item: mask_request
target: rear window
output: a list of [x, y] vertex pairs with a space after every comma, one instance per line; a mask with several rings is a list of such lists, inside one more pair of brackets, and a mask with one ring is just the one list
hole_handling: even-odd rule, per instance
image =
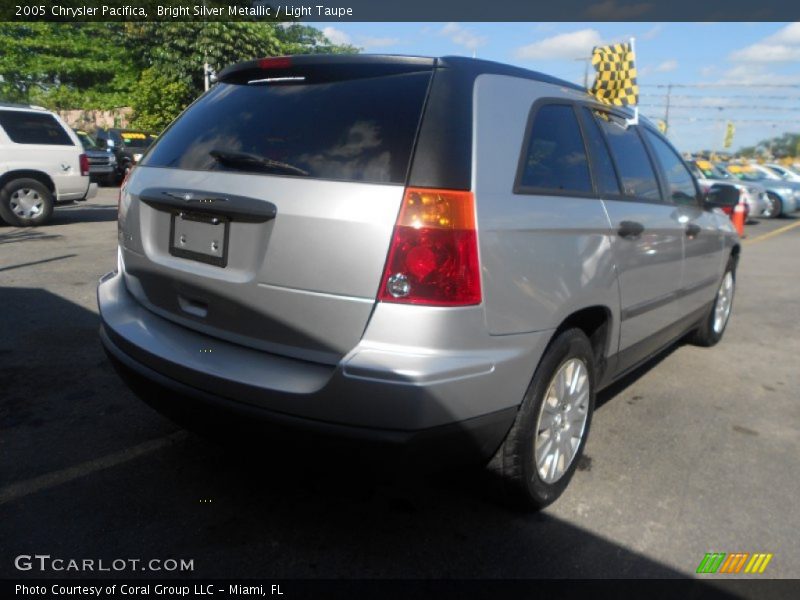
[[73, 142], [65, 130], [51, 114], [19, 111], [0, 111], [0, 124], [12, 142], [22, 144], [61, 145], [73, 146]]
[[243, 171], [325, 179], [378, 183], [404, 183], [431, 72], [390, 76], [319, 83], [298, 83], [220, 84], [195, 104], [161, 136], [142, 164], [146, 166], [211, 171]]
[[125, 147], [140, 148], [148, 148], [153, 143], [155, 136], [146, 133], [136, 132], [121, 132], [119, 135]]

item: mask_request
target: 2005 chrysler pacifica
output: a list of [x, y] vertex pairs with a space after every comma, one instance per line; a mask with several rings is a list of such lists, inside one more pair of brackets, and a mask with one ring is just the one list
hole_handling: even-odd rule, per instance
[[302, 56], [249, 61], [224, 69], [217, 85], [195, 102], [163, 134], [123, 185], [120, 201], [118, 269], [102, 278], [98, 291], [102, 341], [117, 369], [145, 400], [189, 412], [202, 407], [295, 428], [412, 447], [420, 441], [444, 441], [430, 447], [479, 456], [500, 475], [511, 498], [536, 509], [559, 497], [573, 474], [588, 435], [596, 392], [687, 333], [707, 347], [721, 339], [731, 310], [740, 243], [725, 215], [706, 209], [695, 181], [675, 149], [648, 123], [631, 124], [631, 113], [599, 104], [580, 87], [535, 72], [474, 59], [379, 56]]

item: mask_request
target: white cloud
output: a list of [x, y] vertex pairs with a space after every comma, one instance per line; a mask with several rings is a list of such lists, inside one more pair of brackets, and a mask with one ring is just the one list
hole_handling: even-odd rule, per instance
[[565, 59], [588, 58], [591, 54], [593, 47], [602, 44], [602, 40], [598, 31], [594, 29], [585, 29], [556, 35], [518, 48], [515, 52], [516, 57], [520, 59], [536, 60], [555, 59]]
[[800, 62], [800, 23], [792, 23], [782, 28], [777, 32], [758, 42], [731, 53], [729, 57], [731, 61], [743, 63]]
[[351, 40], [350, 36], [344, 32], [333, 27], [325, 27], [322, 31], [323, 33], [330, 42], [334, 44], [350, 44]]
[[643, 40], [652, 40], [659, 36], [664, 26], [658, 23], [657, 25], [645, 32], [639, 36]]
[[396, 45], [399, 41], [397, 38], [383, 37], [371, 37], [367, 36], [358, 38], [359, 45], [365, 49], [383, 48]]
[[757, 43], [734, 52], [730, 56], [730, 60], [737, 62], [759, 63], [780, 62], [793, 62], [800, 61], [800, 46], [794, 47], [787, 45]]
[[476, 34], [471, 30], [464, 27], [457, 23], [449, 22], [439, 31], [439, 35], [447, 37], [455, 44], [465, 47], [470, 50], [474, 50], [483, 45], [487, 42], [487, 38]]
[[748, 64], [740, 64], [727, 70], [717, 82], [723, 84], [741, 84], [748, 85], [771, 84], [778, 82], [782, 84], [800, 84], [800, 75], [777, 74], [767, 71], [763, 66]]
[[678, 67], [678, 61], [674, 59], [669, 59], [662, 62], [657, 66], [655, 68], [655, 72], [670, 72], [676, 70]]
[[765, 42], [777, 44], [781, 44], [800, 45], [800, 22], [795, 22], [784, 27], [776, 33], [766, 38]]
[[699, 74], [703, 77], [708, 77], [719, 71], [717, 65], [708, 65], [702, 67], [698, 69]]

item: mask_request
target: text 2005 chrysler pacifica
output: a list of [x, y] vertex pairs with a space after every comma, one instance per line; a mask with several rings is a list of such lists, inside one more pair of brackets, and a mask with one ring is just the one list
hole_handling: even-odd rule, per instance
[[732, 306], [739, 241], [726, 216], [705, 208], [695, 181], [675, 149], [648, 123], [630, 124], [628, 113], [595, 102], [583, 89], [539, 73], [475, 59], [371, 56], [307, 56], [256, 60], [227, 68], [214, 86], [167, 129], [120, 190], [118, 268], [103, 278], [98, 290], [104, 348], [121, 374], [147, 400], [173, 416], [201, 407], [280, 425], [411, 447], [422, 440], [443, 442], [429, 447], [478, 456], [500, 475], [511, 499], [537, 509], [557, 499], [570, 480], [587, 439], [596, 392], [685, 334], [710, 347], [722, 337]]

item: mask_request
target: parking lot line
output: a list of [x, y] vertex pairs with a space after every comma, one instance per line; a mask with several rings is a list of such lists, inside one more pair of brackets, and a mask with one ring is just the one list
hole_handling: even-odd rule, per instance
[[753, 238], [743, 241], [744, 244], [749, 244], [765, 240], [800, 226], [800, 221], [793, 223]]
[[184, 431], [178, 431], [167, 436], [148, 441], [138, 445], [92, 460], [54, 472], [45, 474], [28, 480], [10, 484], [0, 489], [0, 505], [8, 503], [43, 490], [67, 483], [74, 480], [124, 463], [144, 455], [158, 450], [186, 438], [188, 434]]

